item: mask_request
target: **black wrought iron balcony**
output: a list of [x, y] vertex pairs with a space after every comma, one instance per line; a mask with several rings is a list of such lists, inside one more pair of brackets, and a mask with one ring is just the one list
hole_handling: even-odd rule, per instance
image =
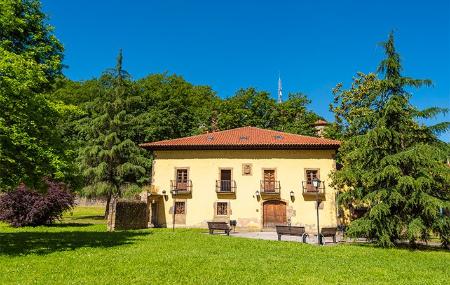
[[271, 194], [276, 195], [280, 194], [280, 183], [279, 181], [271, 180], [261, 180], [260, 185], [260, 193], [263, 194]]
[[191, 180], [181, 181], [171, 180], [171, 192], [173, 195], [182, 194], [187, 194], [191, 193], [192, 189], [192, 184]]
[[302, 181], [302, 185], [303, 195], [317, 195], [315, 194], [324, 195], [325, 193], [325, 185], [324, 181], [322, 181], [320, 182], [318, 187], [317, 188], [309, 181]]
[[235, 193], [236, 189], [236, 182], [233, 180], [216, 180], [216, 192], [222, 194], [231, 194]]

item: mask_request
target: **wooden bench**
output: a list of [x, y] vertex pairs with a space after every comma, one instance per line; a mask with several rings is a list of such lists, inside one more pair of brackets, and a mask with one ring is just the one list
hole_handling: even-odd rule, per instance
[[324, 227], [326, 228], [322, 228], [320, 233], [319, 240], [320, 244], [324, 244], [324, 241], [325, 237], [332, 237], [333, 239], [333, 243], [336, 243], [336, 239], [337, 227]]
[[305, 227], [296, 226], [282, 225], [276, 225], [276, 230], [278, 237], [278, 239], [280, 242], [282, 234], [283, 235], [287, 235], [296, 236], [302, 237], [302, 242], [305, 243], [306, 243], [306, 239], [308, 236], [309, 235], [305, 233]]
[[223, 231], [229, 236], [230, 231], [231, 229], [228, 224], [229, 223], [223, 222], [207, 222], [209, 231], [209, 234], [213, 234], [214, 230], [219, 230]]

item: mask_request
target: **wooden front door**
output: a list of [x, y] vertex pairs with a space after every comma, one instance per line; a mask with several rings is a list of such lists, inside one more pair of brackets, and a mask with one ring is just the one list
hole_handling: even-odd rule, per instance
[[275, 192], [275, 170], [264, 170], [264, 192]]
[[263, 226], [266, 227], [274, 227], [277, 225], [281, 225], [286, 224], [286, 204], [281, 201], [276, 200], [272, 201], [268, 201], [264, 202], [263, 207]]
[[156, 202], [151, 204], [151, 223], [154, 227], [158, 227], [158, 203]]

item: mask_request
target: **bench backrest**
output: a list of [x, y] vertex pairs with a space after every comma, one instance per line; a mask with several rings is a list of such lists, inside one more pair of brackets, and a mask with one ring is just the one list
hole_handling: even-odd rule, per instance
[[335, 235], [337, 231], [337, 228], [335, 227], [329, 227], [327, 228], [322, 228], [321, 230], [321, 234], [324, 235]]
[[286, 234], [303, 235], [305, 232], [305, 227], [295, 226], [276, 225], [276, 230], [278, 234]]
[[227, 223], [225, 222], [207, 222], [208, 224], [208, 228], [212, 229], [216, 229], [223, 230], [229, 229], [229, 227]]

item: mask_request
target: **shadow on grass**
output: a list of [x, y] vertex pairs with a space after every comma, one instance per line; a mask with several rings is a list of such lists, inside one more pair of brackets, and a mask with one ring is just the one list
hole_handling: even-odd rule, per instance
[[91, 223], [81, 223], [75, 222], [77, 223], [71, 222], [66, 222], [64, 223], [54, 223], [46, 226], [51, 227], [63, 228], [68, 227], [85, 227], [95, 225]]
[[96, 215], [92, 215], [90, 216], [85, 216], [75, 217], [71, 217], [69, 216], [70, 219], [75, 220], [105, 220], [105, 217], [104, 216]]
[[[390, 248], [393, 249], [398, 249], [412, 251], [441, 251], [450, 253], [449, 249], [444, 247], [439, 244], [417, 244], [413, 245], [406, 243], [399, 243], [392, 247]], [[366, 247], [383, 249], [383, 247], [377, 246], [375, 243], [371, 242], [364, 243], [358, 242], [349, 242], [345, 244], [347, 244], [353, 246]]]
[[92, 232], [78, 231], [73, 231], [69, 232], [26, 232], [0, 233], [0, 256], [3, 255], [15, 256], [33, 254], [44, 255], [56, 252], [74, 250], [80, 248], [106, 248], [124, 245], [131, 244], [139, 237], [151, 234], [150, 232], [134, 231], [104, 232], [96, 231]]

